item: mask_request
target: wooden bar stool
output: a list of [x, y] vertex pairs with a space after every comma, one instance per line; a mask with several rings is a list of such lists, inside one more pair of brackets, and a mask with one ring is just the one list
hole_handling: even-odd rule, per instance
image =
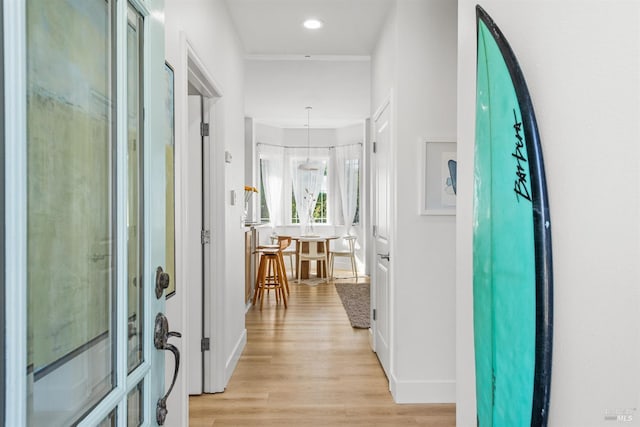
[[258, 251], [262, 254], [259, 265], [253, 301], [254, 306], [260, 299], [260, 310], [262, 310], [264, 299], [264, 289], [268, 292], [274, 288], [277, 304], [282, 298], [285, 308], [287, 308], [286, 289], [286, 274], [282, 268], [283, 264], [279, 248], [262, 248]]
[[284, 283], [284, 287], [288, 295], [290, 294], [290, 290], [288, 280], [288, 276], [286, 270], [284, 259], [284, 250], [288, 248], [291, 244], [292, 238], [289, 236], [277, 236], [277, 244], [266, 245], [262, 245], [258, 247], [256, 252], [262, 252], [266, 250], [273, 251], [277, 250], [278, 254], [278, 259], [281, 265], [280, 265], [282, 273], [282, 280]]

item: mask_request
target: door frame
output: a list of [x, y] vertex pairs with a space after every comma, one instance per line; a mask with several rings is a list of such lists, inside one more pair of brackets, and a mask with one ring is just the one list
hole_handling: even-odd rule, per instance
[[[224, 200], [225, 160], [222, 133], [222, 125], [218, 123], [217, 104], [224, 94], [222, 87], [211, 75], [184, 32], [180, 31], [179, 39], [179, 72], [176, 72], [176, 101], [181, 106], [179, 135], [181, 141], [189, 141], [188, 116], [188, 83], [194, 85], [203, 96], [204, 111], [210, 111], [207, 118], [210, 125], [210, 135], [207, 149], [203, 154], [205, 168], [203, 172], [205, 195], [203, 206], [207, 213], [204, 225], [210, 227], [210, 244], [205, 245], [204, 273], [203, 278], [206, 285], [203, 297], [204, 335], [210, 338], [211, 346], [204, 358], [204, 378], [203, 387], [205, 393], [224, 391], [225, 381], [224, 338], [224, 293], [225, 255], [224, 247], [225, 207]], [[183, 207], [175, 214], [179, 230], [176, 249], [176, 268], [179, 280], [184, 284], [184, 271], [189, 265], [184, 256], [182, 239], [185, 216]], [[176, 147], [176, 177], [180, 180], [176, 184], [176, 199], [181, 200], [185, 190], [184, 172], [188, 167], [184, 144], [178, 143]], [[187, 314], [189, 297], [185, 296], [181, 302], [181, 319], [187, 333], [189, 328]], [[188, 409], [188, 393], [186, 376], [182, 376], [181, 393], [186, 402], [184, 407]]]
[[26, 214], [27, 182], [26, 167], [27, 161], [26, 140], [27, 136], [26, 127], [26, 8], [25, 2], [11, 1], [4, 2], [3, 19], [5, 57], [4, 72], [4, 79], [13, 83], [5, 87], [4, 107], [5, 117], [5, 140], [14, 142], [5, 146], [5, 186], [6, 190], [5, 221], [6, 256], [5, 260], [6, 296], [5, 304], [6, 314], [6, 349], [13, 349], [6, 352], [6, 377], [4, 387], [13, 392], [6, 395], [5, 418], [15, 425], [27, 425], [27, 409], [26, 405], [27, 387], [26, 381], [27, 363], [27, 316], [26, 263], [27, 245], [26, 239], [27, 227]]
[[[5, 219], [5, 190], [4, 165], [5, 161], [4, 108], [4, 104], [0, 102], [0, 209], [0, 309], [0, 360], [5, 360], [6, 349], [5, 336], [5, 292], [5, 233], [4, 229]], [[0, 59], [0, 94], [4, 101], [4, 46], [2, 42], [4, 39], [3, 29], [4, 25], [2, 21], [4, 14], [3, 9], [4, 5], [4, 1], [0, 0]], [[6, 388], [4, 387], [5, 381], [5, 367], [4, 363], [0, 363], [0, 384], [3, 385], [0, 391], [0, 425], [5, 425], [5, 402]]]

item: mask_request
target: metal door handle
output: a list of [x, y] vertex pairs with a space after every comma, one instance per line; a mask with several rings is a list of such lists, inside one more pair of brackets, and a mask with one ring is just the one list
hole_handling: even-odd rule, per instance
[[165, 315], [161, 313], [158, 313], [155, 320], [154, 337], [154, 345], [156, 349], [169, 351], [174, 355], [175, 359], [174, 375], [170, 386], [165, 395], [158, 400], [156, 410], [156, 420], [159, 426], [164, 424], [168, 411], [166, 406], [166, 402], [176, 382], [179, 369], [180, 359], [180, 352], [175, 346], [167, 342], [169, 337], [181, 337], [180, 332], [169, 331], [168, 321]]
[[382, 259], [389, 261], [390, 259], [390, 253], [384, 254], [378, 253], [377, 255]]

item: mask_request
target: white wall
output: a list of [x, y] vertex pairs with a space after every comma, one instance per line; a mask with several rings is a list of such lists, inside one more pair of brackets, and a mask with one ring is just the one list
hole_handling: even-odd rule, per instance
[[259, 123], [254, 121], [255, 125], [255, 131], [254, 141], [259, 142], [277, 145], [282, 145], [283, 141], [283, 129], [281, 128]]
[[[232, 24], [224, 0], [167, 0], [165, 11], [166, 41], [166, 58], [175, 67], [176, 87], [176, 145], [184, 142], [179, 139], [183, 132], [182, 121], [186, 114], [178, 99], [186, 93], [187, 85], [186, 64], [181, 56], [180, 45], [181, 32], [185, 33], [188, 40], [208, 71], [222, 91], [222, 97], [215, 106], [215, 114], [218, 121], [213, 139], [215, 153], [222, 153], [225, 149], [233, 155], [232, 163], [225, 163], [221, 155], [216, 158], [212, 173], [221, 176], [224, 196], [213, 200], [215, 205], [212, 209], [225, 222], [222, 229], [212, 228], [212, 240], [219, 243], [224, 258], [221, 263], [224, 271], [218, 272], [220, 279], [220, 294], [224, 303], [224, 336], [212, 336], [213, 346], [223, 346], [225, 378], [221, 381], [226, 384], [239, 357], [246, 336], [244, 312], [244, 268], [226, 268], [226, 266], [244, 266], [244, 231], [241, 226], [242, 202], [230, 207], [230, 191], [235, 190], [241, 198], [244, 184], [244, 107], [243, 81], [244, 71], [243, 50]], [[187, 308], [186, 302], [179, 290], [187, 286], [181, 279], [183, 272], [179, 271], [184, 262], [178, 245], [177, 250], [177, 283], [178, 295], [169, 301], [180, 307], [168, 307], [168, 317], [172, 329], [188, 334], [185, 317]], [[182, 408], [169, 407], [169, 416], [175, 417], [176, 412], [181, 412], [180, 422], [174, 418], [175, 425], [188, 425], [188, 401], [186, 397], [186, 384], [182, 375], [174, 393], [182, 397]], [[178, 202], [180, 196], [177, 189]]]
[[361, 123], [336, 129], [336, 145], [346, 145], [364, 142], [364, 121]]
[[[482, 5], [505, 34], [523, 69], [536, 112], [544, 154], [552, 224], [554, 283], [554, 340], [549, 427], [584, 427], [620, 424], [603, 419], [607, 410], [629, 410], [633, 420], [624, 425], [640, 425], [640, 414], [637, 410], [640, 398], [640, 241], [640, 126], [640, 35], [640, 3], [625, 1], [583, 1], [485, 0]], [[458, 358], [457, 423], [461, 426], [475, 426], [472, 306], [472, 208], [475, 95], [475, 1], [459, 0], [458, 161], [458, 249], [457, 308]]]
[[[310, 147], [327, 147], [336, 145], [337, 142], [336, 129], [315, 129], [312, 125], [309, 134]], [[288, 146], [294, 146], [307, 147], [307, 129], [300, 129], [288, 128], [283, 130], [283, 145]], [[304, 121], [306, 124], [306, 117]]]
[[444, 138], [456, 140], [456, 3], [445, 0], [403, 0], [396, 2], [395, 13], [391, 14], [372, 60], [372, 111], [376, 110], [392, 92], [392, 143], [395, 154], [394, 171], [394, 224], [392, 242], [392, 307], [394, 343], [390, 383], [394, 398], [399, 402], [453, 402], [455, 398], [455, 216], [419, 216], [420, 142], [425, 138]]
[[300, 127], [306, 122], [307, 114], [304, 107], [312, 106], [311, 118], [312, 128], [322, 127], [333, 128], [345, 126], [366, 119], [368, 113], [369, 95], [370, 64], [367, 57], [343, 57], [339, 59], [328, 60], [324, 59], [304, 59], [294, 60], [290, 58], [284, 60], [246, 59], [246, 114], [259, 121], [284, 128]]

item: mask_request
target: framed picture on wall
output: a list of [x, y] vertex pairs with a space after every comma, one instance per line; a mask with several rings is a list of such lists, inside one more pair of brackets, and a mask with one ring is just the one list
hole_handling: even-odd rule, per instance
[[455, 215], [456, 209], [457, 177], [457, 153], [456, 142], [449, 140], [437, 140], [424, 138], [421, 142], [421, 182], [420, 207], [419, 211], [421, 215]]

